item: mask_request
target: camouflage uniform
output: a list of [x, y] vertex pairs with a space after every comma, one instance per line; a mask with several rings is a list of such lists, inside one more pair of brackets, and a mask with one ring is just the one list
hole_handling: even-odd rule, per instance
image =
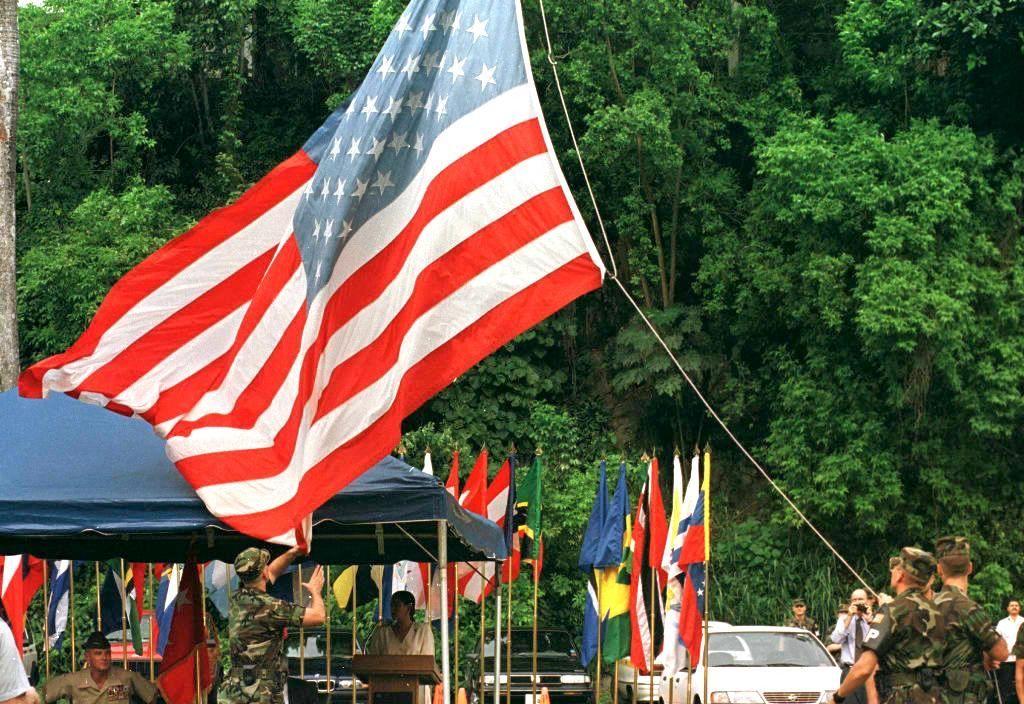
[[[939, 681], [943, 642], [945, 638], [945, 624], [938, 610], [919, 587], [903, 590], [892, 602], [881, 607], [871, 620], [871, 627], [862, 647], [876, 653], [879, 662], [876, 680], [881, 704], [939, 704], [941, 700]], [[910, 575], [923, 583], [927, 583], [935, 571], [935, 560], [930, 554], [915, 548], [902, 548], [898, 565]]]
[[[795, 615], [790, 616], [781, 624], [785, 627], [789, 627], [802, 628], [812, 633], [818, 638], [820, 634], [818, 625], [815, 620], [805, 613], [803, 619], [799, 620]], [[806, 607], [806, 602], [801, 598], [793, 599], [792, 606], [795, 607], [802, 606]]]
[[[957, 587], [947, 585], [935, 595], [933, 601], [946, 622], [947, 634], [943, 657], [943, 704], [985, 704], [992, 692], [992, 684], [984, 669], [984, 653], [996, 645], [1001, 637], [996, 630], [991, 620], [981, 607]], [[959, 555], [969, 557], [969, 543], [963, 537], [947, 537], [936, 540], [936, 556], [940, 559], [946, 556]]]
[[[263, 591], [242, 587], [233, 595], [230, 607], [230, 650], [231, 666], [219, 691], [219, 701], [231, 704], [283, 704], [285, 688], [287, 684], [287, 669], [284, 651], [284, 628], [299, 628], [305, 608], [270, 596]], [[233, 564], [243, 583], [258, 578], [269, 558], [268, 551], [249, 548], [240, 553]]]

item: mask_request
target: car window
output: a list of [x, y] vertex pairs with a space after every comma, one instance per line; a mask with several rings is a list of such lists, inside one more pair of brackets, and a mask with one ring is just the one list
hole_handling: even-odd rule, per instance
[[791, 666], [796, 667], [830, 667], [834, 664], [818, 641], [810, 633], [780, 632], [750, 632], [711, 634], [709, 641], [709, 662], [714, 666], [757, 667]]
[[[326, 657], [327, 649], [326, 634], [322, 632], [312, 633], [304, 633], [305, 648], [300, 648], [299, 632], [289, 633], [287, 645], [287, 657], [297, 659], [303, 656], [307, 659], [322, 658]], [[331, 644], [331, 658], [350, 658], [352, 653], [351, 632], [332, 633]]]
[[[575, 658], [577, 655], [575, 647], [569, 633], [562, 631], [539, 630], [538, 635], [537, 648], [538, 656], [566, 656]], [[531, 631], [519, 631], [513, 630], [511, 652], [512, 656], [523, 655], [532, 655], [533, 649], [533, 635]], [[493, 638], [485, 643], [484, 653], [486, 657], [494, 657], [494, 643]], [[507, 635], [502, 633], [502, 642], [503, 654], [508, 641]]]

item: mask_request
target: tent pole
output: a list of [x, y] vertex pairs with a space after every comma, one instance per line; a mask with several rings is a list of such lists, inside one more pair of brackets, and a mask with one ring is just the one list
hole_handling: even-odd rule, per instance
[[44, 643], [45, 665], [45, 674], [48, 680], [50, 676], [50, 667], [49, 622], [49, 597], [48, 583], [49, 579], [48, 570], [48, 561], [43, 559], [43, 599], [44, 621]]
[[[196, 695], [196, 704], [203, 704], [202, 687], [200, 663], [200, 650], [197, 648], [194, 652], [195, 673]], [[200, 588], [198, 597], [201, 605], [202, 620], [203, 630], [205, 635], [206, 624], [205, 591], [205, 570], [197, 566], [199, 577], [199, 584]], [[206, 648], [205, 636], [201, 648]]]
[[69, 560], [69, 576], [70, 580], [69, 591], [69, 616], [71, 636], [71, 657], [72, 663], [71, 668], [73, 672], [77, 670], [76, 637], [74, 599], [75, 594], [74, 583], [74, 560]]
[[511, 571], [511, 563], [509, 562], [508, 598], [507, 613], [507, 619], [506, 664], [506, 675], [507, 679], [506, 696], [506, 704], [511, 704], [512, 688], [512, 668], [511, 664], [512, 652], [512, 614], [513, 592], [513, 583]]
[[481, 587], [480, 600], [479, 604], [480, 608], [480, 646], [479, 662], [480, 695], [478, 698], [479, 704], [484, 704], [485, 700], [485, 685], [484, 676], [485, 672], [484, 663], [484, 641], [486, 628], [485, 621], [486, 599]]
[[441, 649], [442, 659], [442, 687], [444, 704], [451, 704], [451, 676], [449, 666], [449, 634], [447, 613], [448, 609], [447, 572], [448, 559], [447, 550], [447, 521], [441, 519], [438, 523], [438, 568], [440, 572], [440, 616], [442, 645]]

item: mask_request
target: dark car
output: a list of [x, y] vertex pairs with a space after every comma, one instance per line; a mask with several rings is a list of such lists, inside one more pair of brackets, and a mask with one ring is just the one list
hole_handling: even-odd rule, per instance
[[[582, 702], [588, 704], [594, 700], [591, 679], [580, 663], [578, 650], [570, 634], [565, 630], [548, 628], [538, 629], [537, 666], [537, 682], [533, 682], [533, 632], [530, 628], [513, 629], [511, 636], [511, 692], [513, 704], [534, 704], [532, 697], [536, 686], [537, 699], [545, 686], [552, 702]], [[494, 638], [484, 643], [483, 704], [490, 704], [494, 696]], [[480, 702], [481, 677], [478, 667], [479, 654], [470, 654], [467, 658], [470, 681], [465, 685], [475, 701]], [[508, 668], [507, 635], [503, 634], [499, 683], [502, 704], [506, 701], [509, 678]]]
[[[295, 701], [291, 696], [293, 689], [310, 692], [315, 688], [317, 702], [336, 704], [345, 704], [352, 701], [352, 691], [355, 686], [357, 702], [365, 703], [367, 699], [367, 686], [351, 674], [353, 644], [351, 631], [331, 630], [330, 680], [327, 675], [327, 630], [320, 628], [306, 628], [302, 634], [305, 648], [300, 648], [300, 635], [297, 630], [290, 633], [286, 646], [289, 676], [291, 680], [302, 680], [306, 686], [302, 687], [295, 682], [289, 682], [289, 701]], [[356, 642], [356, 653], [362, 653], [362, 645]]]

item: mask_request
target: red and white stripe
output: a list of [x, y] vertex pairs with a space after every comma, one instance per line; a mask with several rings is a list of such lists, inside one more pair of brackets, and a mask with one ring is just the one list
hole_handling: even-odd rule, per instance
[[[487, 489], [486, 517], [501, 526], [505, 524], [511, 473], [510, 464], [507, 459], [503, 464]], [[467, 574], [460, 578], [460, 592], [468, 600], [478, 603], [492, 591], [495, 579], [495, 568], [494, 563], [484, 562], [474, 563], [476, 570], [469, 570]]]
[[32, 366], [21, 378], [21, 393], [38, 397], [57, 390], [149, 421], [167, 441], [169, 455], [214, 516], [257, 538], [294, 545], [301, 520], [398, 444], [401, 420], [486, 355], [601, 283], [603, 268], [553, 155], [534, 87], [530, 82], [504, 93], [452, 124], [435, 142], [420, 172], [396, 199], [353, 233], [327, 284], [307, 303], [307, 280], [291, 228], [292, 216], [317, 165], [301, 151], [280, 165], [231, 206], [215, 212], [137, 266], [114, 286], [86, 332], [68, 351]]

